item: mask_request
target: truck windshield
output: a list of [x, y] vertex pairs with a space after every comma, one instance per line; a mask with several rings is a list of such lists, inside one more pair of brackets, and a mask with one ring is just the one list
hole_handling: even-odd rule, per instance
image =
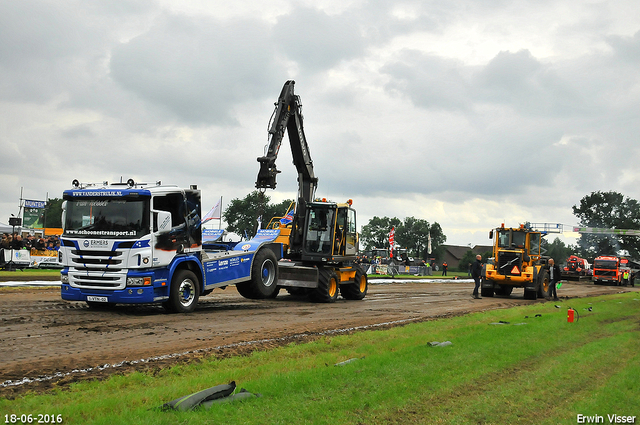
[[594, 268], [607, 269], [616, 269], [617, 267], [617, 261], [609, 260], [595, 260], [594, 263]]
[[70, 237], [115, 238], [136, 239], [149, 233], [149, 199], [125, 199], [119, 198], [117, 199], [84, 199], [68, 200], [66, 207], [66, 217], [64, 225], [64, 235]]

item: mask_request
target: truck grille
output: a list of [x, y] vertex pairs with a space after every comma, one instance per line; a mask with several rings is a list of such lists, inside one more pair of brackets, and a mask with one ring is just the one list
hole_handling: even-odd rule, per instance
[[69, 262], [70, 266], [69, 275], [70, 284], [75, 287], [83, 288], [102, 289], [122, 289], [126, 287], [126, 273], [122, 274], [123, 260], [123, 253], [118, 251], [79, 250], [75, 249], [70, 251]]
[[[502, 251], [498, 253], [497, 270], [498, 274], [505, 275], [515, 275], [520, 276], [522, 272], [522, 258], [521, 253], [517, 252], [507, 251]], [[519, 271], [516, 274], [515, 270]], [[515, 266], [517, 269], [513, 270]]]
[[616, 275], [616, 271], [614, 270], [598, 270], [598, 271], [594, 273], [599, 276], [610, 276], [612, 277]]

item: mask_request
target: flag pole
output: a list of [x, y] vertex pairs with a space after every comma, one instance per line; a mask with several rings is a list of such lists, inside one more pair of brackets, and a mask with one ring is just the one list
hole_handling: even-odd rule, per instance
[[223, 207], [222, 201], [222, 197], [221, 195], [220, 202], [220, 210], [219, 227], [219, 231], [221, 228], [222, 215]]

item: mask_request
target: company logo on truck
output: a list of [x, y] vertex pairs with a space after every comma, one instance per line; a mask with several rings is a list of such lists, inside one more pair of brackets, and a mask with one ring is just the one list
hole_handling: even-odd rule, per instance
[[105, 240], [84, 240], [82, 245], [86, 248], [93, 247], [91, 248], [100, 247], [107, 247], [109, 246], [109, 242]]

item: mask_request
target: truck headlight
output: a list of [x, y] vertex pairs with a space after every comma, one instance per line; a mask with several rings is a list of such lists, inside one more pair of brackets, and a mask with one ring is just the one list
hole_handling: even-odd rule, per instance
[[68, 284], [69, 282], [69, 276], [66, 274], [61, 274], [60, 279], [61, 283], [64, 284]]
[[151, 277], [127, 277], [127, 286], [150, 286], [151, 284]]

